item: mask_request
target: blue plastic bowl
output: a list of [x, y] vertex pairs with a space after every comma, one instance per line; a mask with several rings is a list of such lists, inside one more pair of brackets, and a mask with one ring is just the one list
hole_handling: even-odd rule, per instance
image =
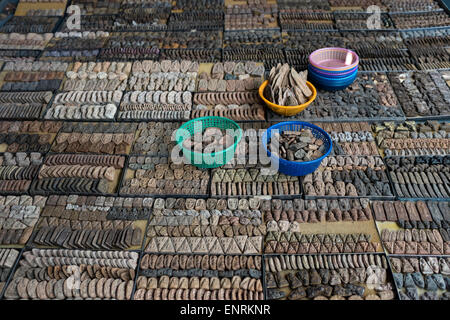
[[360, 67], [358, 65], [351, 69], [342, 71], [334, 71], [321, 69], [316, 67], [311, 64], [308, 64], [308, 68], [309, 66], [312, 70], [321, 72], [322, 73], [326, 73], [332, 75], [336, 75], [347, 74], [351, 73]]
[[335, 79], [321, 76], [314, 73], [309, 73], [308, 76], [310, 82], [311, 82], [320, 88], [329, 91], [343, 90], [353, 83], [356, 78], [357, 74], [357, 72], [347, 77]]
[[339, 74], [328, 74], [324, 71], [321, 71], [316, 69], [315, 70], [313, 66], [309, 65], [308, 68], [308, 73], [313, 73], [319, 76], [320, 76], [332, 79], [341, 79], [349, 76], [354, 74], [358, 72], [358, 67], [352, 70], [351, 72]]
[[345, 83], [350, 81], [353, 82], [357, 75], [357, 72], [355, 72], [351, 74], [341, 78], [326, 76], [321, 75], [314, 72], [310, 73], [307, 74], [310, 75], [317, 79], [318, 82], [323, 82], [327, 84], [332, 84], [337, 83], [335, 84]]
[[355, 79], [357, 75], [357, 73], [355, 73], [349, 76], [343, 77], [327, 77], [313, 72], [309, 72], [308, 77], [309, 81], [314, 83], [323, 85], [332, 86], [350, 85]]
[[[263, 146], [271, 160], [272, 161], [279, 161], [279, 172], [292, 176], [304, 176], [313, 172], [319, 167], [323, 159], [329, 155], [332, 149], [332, 140], [328, 133], [321, 128], [310, 123], [298, 121], [290, 121], [276, 124], [268, 128], [262, 135], [262, 142]], [[267, 145], [272, 135], [272, 130], [279, 130], [280, 132], [287, 131], [298, 131], [306, 127], [310, 129], [315, 137], [322, 140], [326, 149], [326, 151], [322, 157], [311, 161], [303, 162], [297, 162], [285, 160], [274, 155], [268, 150]]]

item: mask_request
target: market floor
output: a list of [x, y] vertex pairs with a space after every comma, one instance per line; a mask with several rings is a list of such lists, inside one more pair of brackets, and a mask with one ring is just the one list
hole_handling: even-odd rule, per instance
[[[0, 299], [234, 300], [299, 299], [310, 300], [449, 300], [450, 280], [450, 15], [441, 1], [356, 1], [333, 0], [309, 1], [272, 0], [154, 1], [8, 1], [0, 6]], [[269, 110], [257, 91], [277, 64], [288, 64], [301, 74], [310, 67], [309, 54], [323, 47], [342, 47], [356, 52], [359, 61], [357, 79], [344, 90], [328, 91], [316, 84], [317, 97], [304, 111], [288, 117]], [[287, 121], [301, 121], [315, 124], [329, 134], [334, 147], [315, 172], [299, 177], [268, 170], [271, 165], [260, 136], [271, 125]], [[233, 159], [221, 167], [205, 169], [181, 162], [175, 134], [184, 122], [199, 118], [211, 126], [239, 126], [243, 133]], [[323, 145], [310, 136], [295, 144], [312, 141], [311, 154]], [[309, 156], [307, 145], [305, 151], [288, 155], [306, 160]], [[375, 2], [379, 15], [368, 9]], [[216, 116], [234, 121], [214, 120]]]

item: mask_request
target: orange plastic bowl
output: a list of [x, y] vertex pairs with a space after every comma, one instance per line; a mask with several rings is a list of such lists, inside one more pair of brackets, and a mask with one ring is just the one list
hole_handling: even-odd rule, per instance
[[268, 107], [274, 112], [280, 115], [285, 116], [292, 116], [297, 114], [301, 112], [305, 109], [316, 99], [317, 95], [317, 91], [313, 84], [308, 81], [306, 83], [313, 93], [307, 102], [301, 105], [295, 106], [283, 106], [275, 104], [267, 100], [264, 96], [264, 90], [270, 81], [266, 80], [262, 84], [259, 88], [259, 95]]

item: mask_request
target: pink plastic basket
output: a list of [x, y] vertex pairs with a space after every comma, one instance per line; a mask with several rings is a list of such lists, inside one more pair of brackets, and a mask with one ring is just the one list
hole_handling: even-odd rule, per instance
[[[316, 68], [326, 71], [343, 71], [352, 69], [356, 67], [359, 63], [359, 57], [355, 52], [348, 49], [342, 48], [323, 48], [317, 50], [310, 54], [309, 59], [309, 63]], [[351, 54], [351, 59], [350, 64], [346, 64], [347, 55]]]

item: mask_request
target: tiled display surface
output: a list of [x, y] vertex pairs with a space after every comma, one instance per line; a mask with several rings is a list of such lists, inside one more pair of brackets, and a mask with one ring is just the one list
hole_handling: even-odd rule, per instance
[[[438, 1], [261, 0], [55, 1], [20, 1], [14, 16], [0, 22], [0, 299], [109, 299], [126, 300], [223, 299], [228, 300], [299, 299], [332, 300], [449, 299], [450, 279], [450, 108], [450, 17]], [[287, 118], [271, 113], [258, 98], [257, 89], [272, 67], [287, 62], [299, 70], [307, 69], [309, 53], [326, 46], [352, 48], [360, 56], [360, 71], [354, 84], [342, 91], [328, 92], [319, 89], [316, 101], [298, 116]], [[268, 162], [260, 143], [260, 131], [277, 122], [290, 120], [311, 121], [331, 134], [334, 150], [315, 173], [299, 178], [281, 174], [267, 175]], [[173, 132], [189, 119], [218, 115], [237, 121], [245, 133], [232, 162], [221, 168], [207, 170], [172, 162], [172, 155], [178, 154]], [[381, 9], [381, 30], [370, 30], [366, 8], [375, 4]], [[81, 30], [73, 30], [65, 7], [71, 3], [81, 8]], [[82, 279], [79, 290], [68, 285], [77, 271]], [[253, 148], [261, 152], [253, 164], [248, 152]]]

